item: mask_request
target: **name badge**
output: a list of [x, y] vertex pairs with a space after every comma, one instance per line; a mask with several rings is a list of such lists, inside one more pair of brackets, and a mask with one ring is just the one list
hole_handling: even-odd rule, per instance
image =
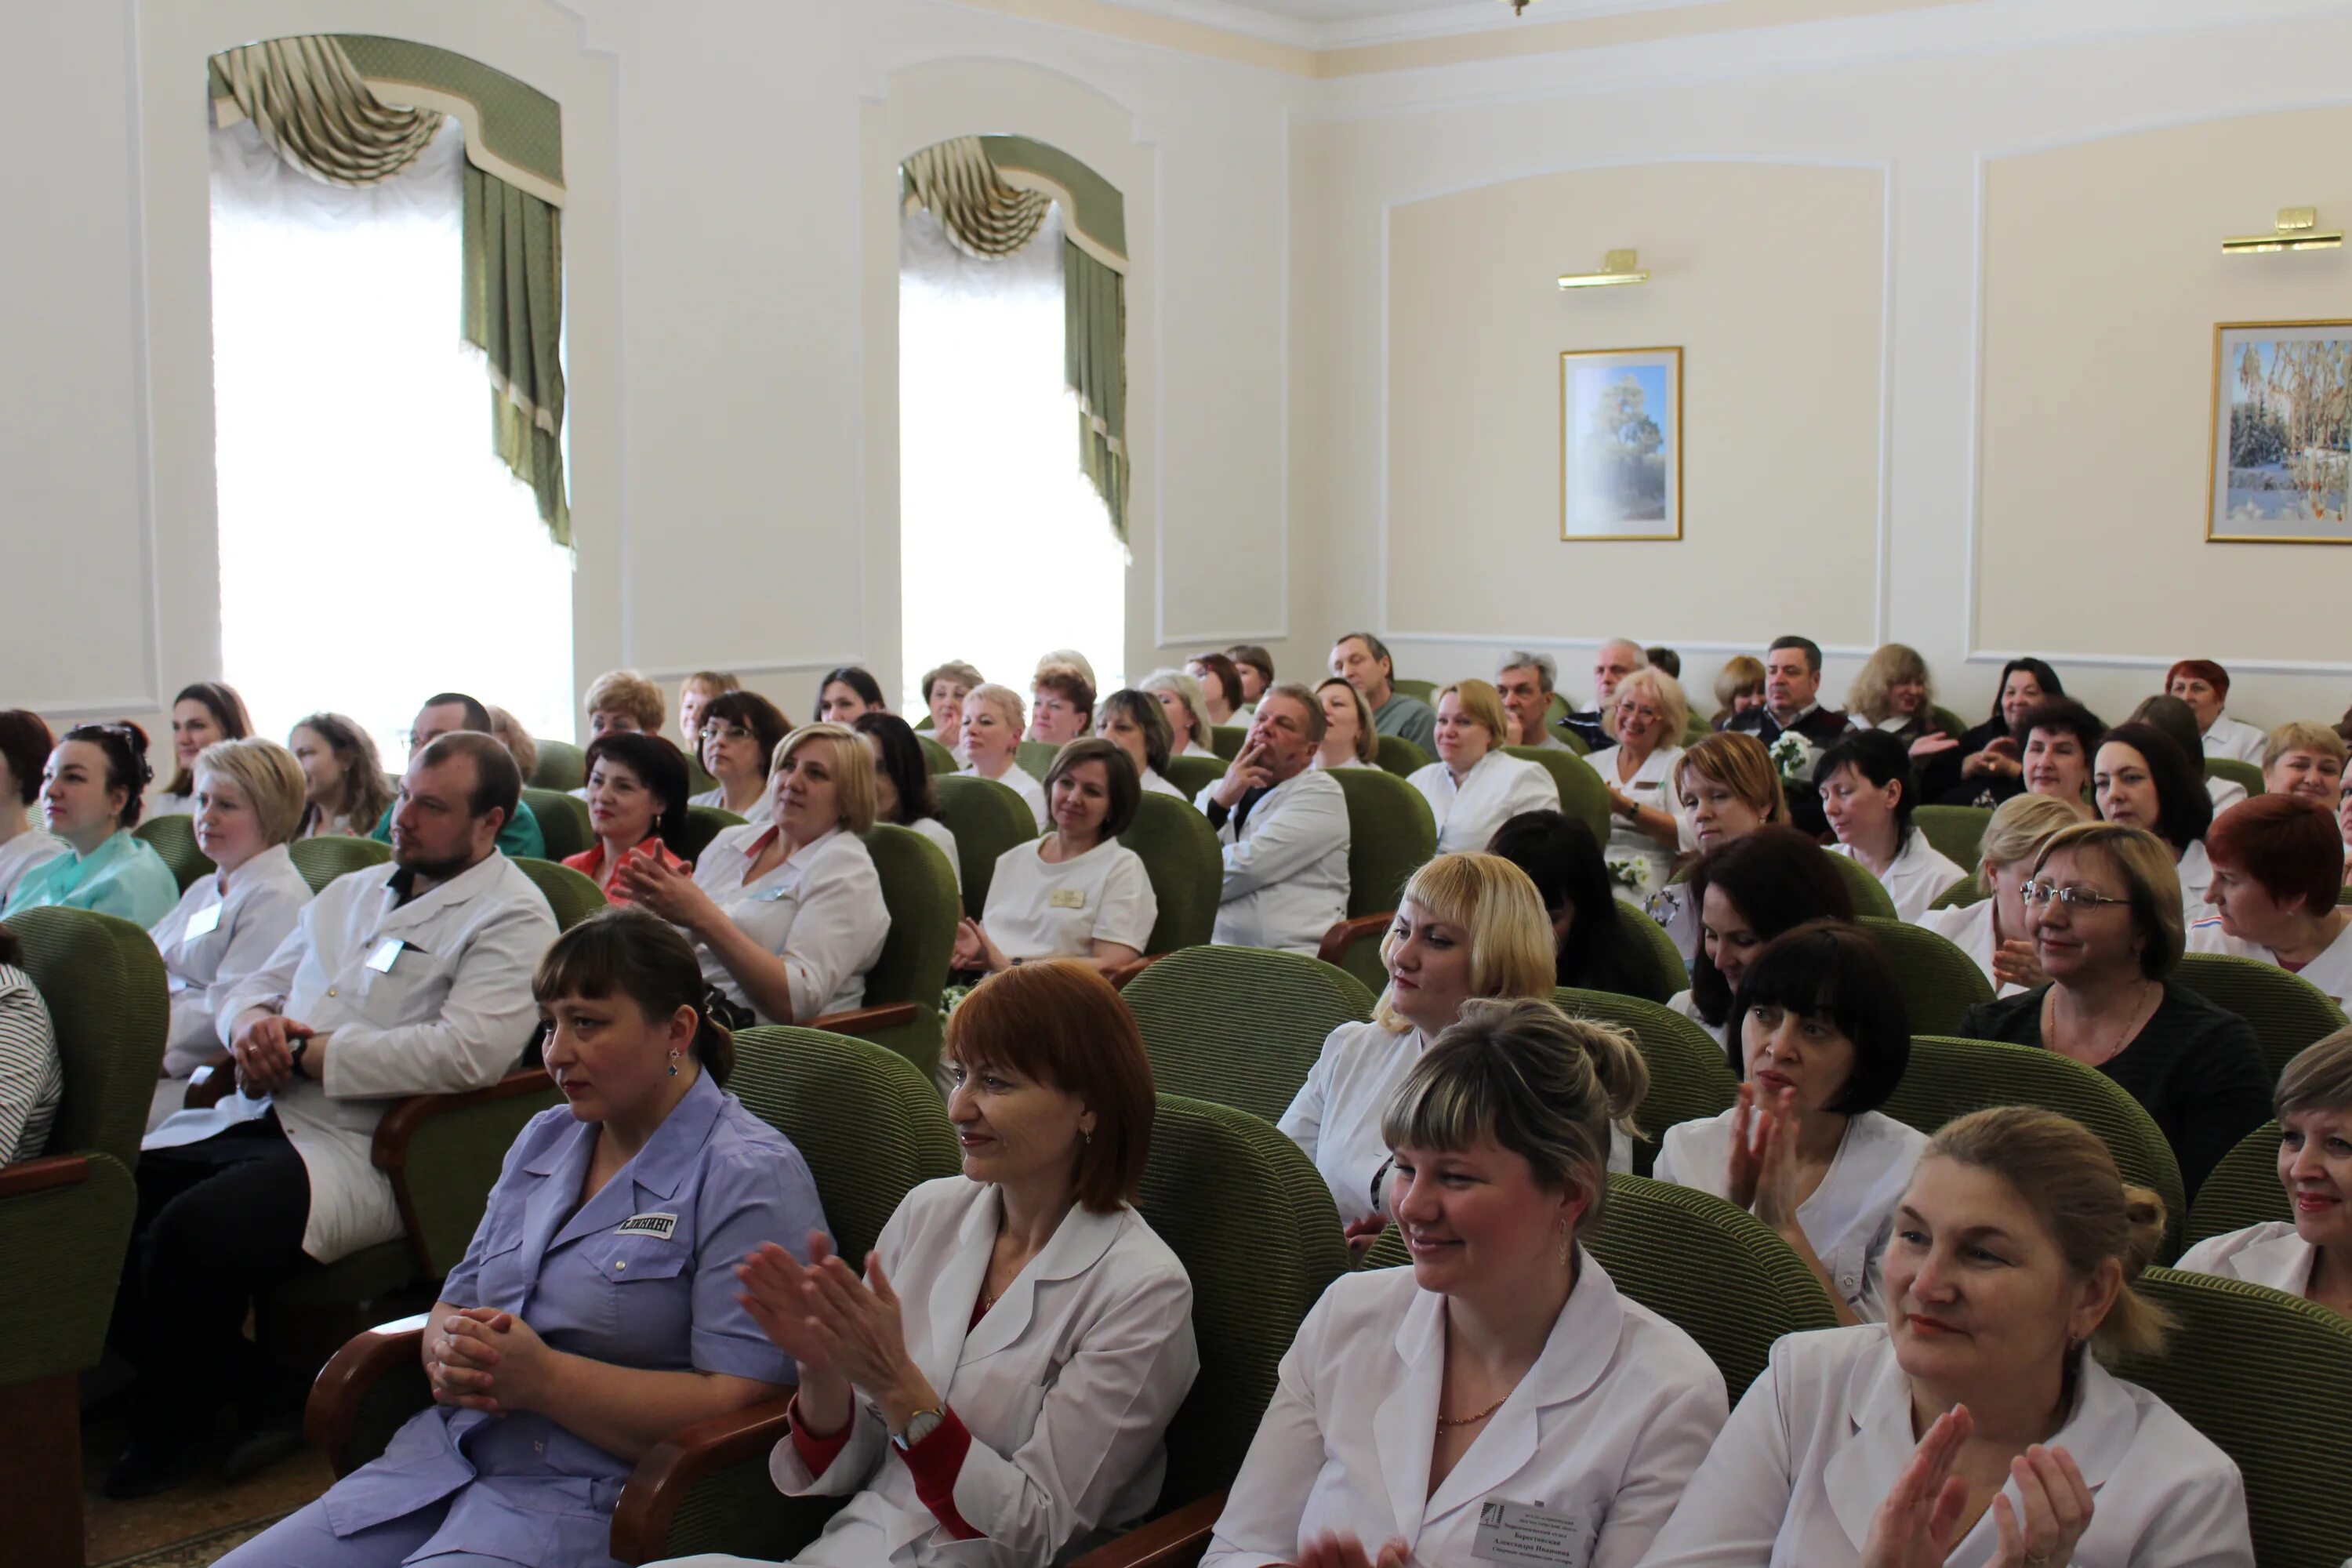
[[221, 920], [222, 905], [215, 903], [191, 917], [185, 928], [183, 942], [191, 942], [208, 934], [216, 930]]
[[793, 896], [798, 889], [795, 884], [783, 884], [763, 891], [757, 896], [754, 901], [771, 902], [783, 900]]
[[639, 1234], [656, 1236], [666, 1240], [672, 1239], [677, 1223], [677, 1215], [672, 1213], [648, 1213], [632, 1216], [615, 1227], [614, 1235]]
[[1490, 1500], [1481, 1503], [1480, 1518], [1475, 1537], [1473, 1556], [1479, 1561], [1506, 1563], [1554, 1565], [1558, 1568], [1583, 1568], [1587, 1561], [1585, 1524], [1575, 1515], [1569, 1512], [1499, 1500]]
[[385, 938], [377, 946], [366, 961], [365, 967], [381, 973], [390, 973], [397, 958], [407, 944], [402, 938]]
[[1637, 779], [1633, 787], [1639, 791], [1655, 791], [1661, 787], [1660, 781], [1654, 780], [1641, 781]]
[[1082, 909], [1086, 906], [1083, 889], [1066, 888], [1055, 889], [1051, 894], [1049, 900], [1050, 906], [1056, 909]]

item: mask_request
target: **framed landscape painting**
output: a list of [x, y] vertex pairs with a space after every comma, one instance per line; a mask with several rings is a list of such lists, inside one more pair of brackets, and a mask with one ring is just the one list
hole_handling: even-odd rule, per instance
[[2225, 324], [2217, 326], [2208, 512], [2208, 541], [2352, 543], [2352, 522], [2347, 522], [2347, 475], [2352, 473], [2352, 321]]
[[1561, 537], [1563, 541], [1681, 539], [1682, 348], [1654, 348], [1561, 353]]

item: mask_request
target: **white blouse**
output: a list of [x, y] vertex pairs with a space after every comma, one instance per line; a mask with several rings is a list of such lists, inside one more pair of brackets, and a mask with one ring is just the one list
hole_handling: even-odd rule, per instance
[[1140, 857], [1113, 838], [1108, 838], [1073, 859], [1052, 865], [1044, 859], [1045, 838], [1021, 844], [1004, 852], [995, 863], [982, 921], [991, 939], [1009, 959], [1090, 958], [1095, 942], [1107, 942], [1143, 952], [1157, 918], [1157, 898]]
[[1996, 900], [1989, 896], [1969, 904], [1926, 911], [1913, 923], [1943, 936], [1967, 954], [1996, 986], [1997, 998], [2021, 994], [2026, 987], [2000, 982], [1994, 972]]
[[[772, 792], [764, 786], [750, 809], [739, 814], [747, 825], [764, 825], [772, 819]], [[690, 796], [688, 805], [732, 811], [727, 804], [725, 787], [719, 786]]]
[[2271, 1221], [2208, 1238], [2189, 1249], [2174, 1266], [2180, 1271], [2242, 1280], [2307, 1299], [2319, 1248], [2301, 1237], [2292, 1221]]
[[[1681, 747], [1654, 747], [1629, 781], [1620, 777], [1623, 747], [1612, 746], [1592, 753], [1585, 759], [1604, 783], [1644, 807], [1664, 810], [1679, 824], [1682, 817], [1671, 788], [1672, 771], [1685, 752]], [[1619, 888], [1619, 896], [1635, 903], [1664, 886], [1678, 850], [1659, 843], [1612, 811], [1605, 855], [1608, 859], [1633, 862], [1643, 869], [1643, 881], [1638, 889]]]
[[[2331, 944], [2299, 970], [2290, 971], [2316, 987], [2341, 1008], [2352, 993], [2352, 920], [2348, 921]], [[2285, 969], [2273, 950], [2228, 935], [2217, 915], [2195, 921], [2187, 930], [2187, 951], [2211, 952], [2249, 958]]]
[[1319, 756], [1310, 764], [1311, 768], [1328, 772], [1347, 769], [1358, 769], [1373, 768], [1376, 764], [1351, 755], [1338, 763], [1328, 763]]
[[[746, 873], [778, 827], [747, 825], [724, 830], [704, 849], [693, 879], [731, 921], [787, 966], [795, 1016], [782, 1021], [760, 1015], [761, 1023], [805, 1023], [820, 1016], [856, 1009], [863, 1004], [866, 975], [879, 957], [889, 923], [877, 874], [862, 839], [837, 827], [802, 847], [754, 881], [745, 882]], [[739, 1006], [753, 1007], [747, 991], [710, 950], [698, 943], [704, 977]]]
[[2266, 732], [2252, 725], [2230, 718], [2225, 710], [2217, 714], [2213, 722], [2201, 737], [2204, 755], [2232, 758], [2260, 766], [2267, 745]]
[[196, 801], [193, 795], [178, 795], [163, 790], [142, 796], [142, 822], [166, 816], [193, 816]]
[[[1895, 1213], [1927, 1142], [1927, 1135], [1881, 1112], [1869, 1111], [1850, 1119], [1838, 1150], [1816, 1191], [1797, 1209], [1798, 1224], [1850, 1309], [1866, 1322], [1885, 1318], [1882, 1273], [1883, 1258], [1892, 1237]], [[1666, 1130], [1655, 1163], [1654, 1178], [1727, 1197], [1734, 1112], [1727, 1110], [1716, 1118], [1680, 1123]]]
[[37, 827], [29, 827], [0, 846], [0, 909], [4, 909], [17, 881], [28, 871], [66, 852], [68, 847], [65, 842]]
[[941, 850], [952, 873], [958, 892], [961, 892], [960, 852], [954, 835], [940, 817], [925, 816], [907, 825], [911, 830], [925, 837]]
[[1669, 1008], [1689, 1019], [1714, 1038], [1718, 1045], [1728, 1048], [1729, 1016], [1722, 1026], [1710, 1024], [1697, 1012], [1693, 991], [1687, 988], [1675, 994], [1666, 1004]]
[[1386, 1108], [1428, 1044], [1419, 1030], [1391, 1031], [1376, 1020], [1346, 1022], [1330, 1031], [1307, 1079], [1276, 1125], [1307, 1155], [1332, 1192], [1343, 1226], [1386, 1211], [1371, 1184], [1391, 1153], [1381, 1129]]
[[2191, 842], [2181, 854], [2176, 866], [2181, 888], [2184, 911], [2189, 921], [2194, 921], [2202, 918], [2209, 912], [2208, 893], [2214, 872], [2202, 839]]
[[[1050, 821], [1050, 812], [1042, 783], [1016, 763], [1009, 764], [1003, 774], [992, 781], [1013, 790], [1030, 806], [1040, 834], [1047, 830]], [[975, 767], [967, 766], [956, 776], [981, 777]]]
[[[1875, 874], [1894, 905], [1898, 920], [1917, 924], [1936, 899], [1969, 876], [1969, 872], [1936, 849], [1916, 826], [1907, 829], [1896, 856], [1884, 874]], [[1847, 844], [1832, 843], [1823, 847], [1831, 853], [1840, 855], [1867, 867]]]
[[147, 1125], [150, 1131], [183, 1105], [188, 1078], [220, 1048], [220, 1005], [231, 989], [266, 964], [295, 926], [313, 893], [283, 844], [264, 849], [225, 878], [217, 874], [200, 877], [150, 933], [164, 963], [169, 997], [168, 1034]]
[[1483, 851], [1496, 827], [1514, 815], [1528, 811], [1560, 808], [1558, 787], [1550, 773], [1540, 764], [1495, 749], [1483, 755], [1458, 786], [1444, 761], [1430, 763], [1410, 774], [1409, 781], [1428, 799], [1436, 821], [1438, 853]]
[[1139, 781], [1143, 793], [1167, 795], [1190, 803], [1189, 798], [1183, 792], [1153, 769], [1147, 766]]

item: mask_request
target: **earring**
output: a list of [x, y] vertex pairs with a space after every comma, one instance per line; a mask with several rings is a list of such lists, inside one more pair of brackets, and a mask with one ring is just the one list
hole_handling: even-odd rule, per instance
[[668, 1052], [667, 1076], [677, 1076], [678, 1072], [678, 1064], [681, 1053], [677, 1047], [672, 1047]]
[[1091, 1142], [1091, 1130], [1082, 1130], [1082, 1142], [1090, 1147]]
[[1569, 1267], [1571, 1259], [1572, 1239], [1567, 1224], [1563, 1219], [1559, 1227], [1560, 1238], [1559, 1259], [1563, 1268]]

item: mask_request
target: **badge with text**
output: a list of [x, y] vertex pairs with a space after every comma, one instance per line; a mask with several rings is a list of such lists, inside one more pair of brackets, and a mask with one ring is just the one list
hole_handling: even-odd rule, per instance
[[1083, 889], [1065, 888], [1055, 889], [1050, 896], [1050, 906], [1056, 909], [1084, 909], [1086, 900]]
[[189, 920], [184, 930], [184, 942], [192, 942], [214, 931], [218, 928], [222, 912], [222, 905], [216, 903], [194, 914]]
[[390, 973], [397, 958], [406, 945], [403, 939], [388, 937], [380, 942], [366, 961], [366, 968], [381, 973]]
[[1480, 1503], [1480, 1515], [1472, 1554], [1478, 1561], [1511, 1564], [1540, 1564], [1551, 1568], [1584, 1568], [1587, 1559], [1587, 1528], [1576, 1514], [1543, 1507], [1492, 1499]]
[[672, 1213], [647, 1213], [632, 1216], [614, 1228], [616, 1236], [636, 1234], [656, 1236], [667, 1240], [672, 1238], [677, 1223], [677, 1215]]

